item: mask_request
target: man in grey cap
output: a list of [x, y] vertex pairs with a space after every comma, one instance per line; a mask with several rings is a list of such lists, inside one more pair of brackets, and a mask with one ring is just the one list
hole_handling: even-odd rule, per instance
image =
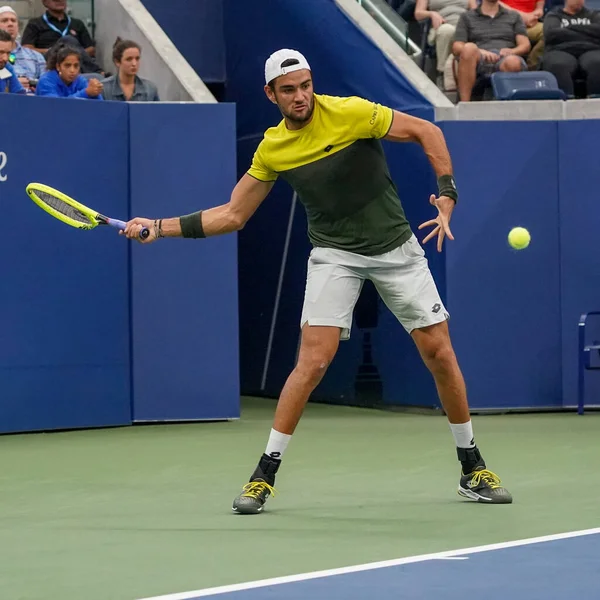
[[383, 300], [413, 339], [435, 382], [448, 419], [462, 469], [457, 492], [466, 499], [488, 504], [511, 504], [512, 498], [496, 474], [488, 469], [475, 443], [464, 381], [451, 344], [447, 323], [448, 314], [437, 291], [423, 251], [406, 218], [388, 167], [380, 140], [420, 143], [438, 178], [438, 195], [432, 194], [429, 199], [438, 214], [418, 228], [433, 227], [423, 242], [436, 238], [439, 252], [446, 237], [453, 239], [449, 224], [458, 197], [449, 154], [441, 129], [431, 123], [358, 97], [336, 97], [314, 94], [311, 69], [305, 57], [295, 50], [279, 49], [265, 63], [265, 94], [278, 107], [284, 119], [276, 126], [267, 130], [253, 157], [252, 165], [235, 187], [227, 204], [175, 218], [155, 220], [136, 218], [128, 222], [124, 234], [135, 240], [144, 226], [152, 232], [143, 244], [165, 237], [203, 238], [241, 230], [266, 197], [279, 176], [290, 184], [305, 207], [308, 219], [308, 234], [314, 248], [310, 254], [304, 304], [300, 323], [302, 335], [298, 360], [281, 393], [267, 445], [248, 483], [232, 504], [236, 514], [260, 514], [267, 499], [274, 492], [275, 475], [309, 397], [322, 378], [341, 341], [349, 338], [354, 307], [365, 279], [371, 279]]

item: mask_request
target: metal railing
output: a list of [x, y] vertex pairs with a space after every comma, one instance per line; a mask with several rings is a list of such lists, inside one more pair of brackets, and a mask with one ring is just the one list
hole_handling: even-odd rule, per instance
[[410, 39], [408, 29], [408, 23], [384, 0], [357, 0], [358, 4], [362, 6], [372, 17], [405, 52], [411, 56], [417, 56], [421, 54], [421, 48]]

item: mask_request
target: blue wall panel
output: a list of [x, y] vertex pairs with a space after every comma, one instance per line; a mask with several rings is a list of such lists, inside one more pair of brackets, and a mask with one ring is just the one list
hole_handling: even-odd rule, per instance
[[223, 27], [223, 0], [141, 0], [145, 6], [199, 76], [206, 82], [224, 82], [226, 78], [225, 71], [225, 45]]
[[[555, 122], [445, 122], [443, 127], [453, 159], [460, 196], [451, 224], [455, 240], [447, 244], [447, 296], [454, 345], [466, 379], [472, 407], [549, 407], [562, 405], [560, 309], [557, 126]], [[530, 229], [533, 244], [526, 250], [517, 253], [508, 246], [506, 238], [510, 228], [521, 225]]]
[[[149, 246], [134, 246], [132, 253], [133, 365], [134, 420], [171, 420], [228, 418], [239, 416], [238, 298], [237, 275], [237, 242], [236, 233], [202, 240], [165, 239]], [[228, 104], [200, 105], [196, 104], [166, 105], [137, 104], [130, 107], [131, 141], [131, 216], [167, 217], [190, 213], [228, 202], [235, 181], [236, 170], [235, 147], [235, 106]]]
[[[600, 122], [595, 120], [559, 122], [559, 181], [561, 238], [562, 358], [564, 403], [571, 406], [576, 404], [577, 383], [578, 329], [577, 323], [582, 313], [600, 310], [600, 253], [599, 249], [600, 211], [597, 191], [600, 187], [600, 171], [598, 167], [598, 141], [600, 134]], [[586, 383], [586, 402], [600, 404], [600, 371], [589, 371]], [[591, 322], [587, 332], [592, 340], [600, 340], [600, 330], [597, 321]]]
[[42, 182], [57, 188], [102, 212], [117, 218], [127, 218], [128, 144], [128, 110], [126, 105], [43, 98], [29, 98], [0, 94], [0, 114], [4, 115], [0, 143], [0, 149], [7, 157], [0, 183], [0, 200], [6, 225], [0, 238], [2, 289], [0, 296], [1, 333], [0, 338], [0, 432], [128, 424], [131, 417], [129, 387], [128, 243], [111, 228], [80, 231], [59, 222], [36, 206], [25, 194], [25, 186], [32, 181]]

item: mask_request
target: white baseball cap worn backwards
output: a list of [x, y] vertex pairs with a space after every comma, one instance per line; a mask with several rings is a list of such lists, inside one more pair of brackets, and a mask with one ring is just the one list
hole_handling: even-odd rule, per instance
[[[265, 63], [265, 80], [267, 84], [275, 78], [298, 70], [305, 69], [311, 70], [310, 66], [305, 57], [298, 51], [290, 49], [280, 49], [272, 54]], [[284, 67], [280, 65], [290, 59], [298, 61], [297, 63]]]

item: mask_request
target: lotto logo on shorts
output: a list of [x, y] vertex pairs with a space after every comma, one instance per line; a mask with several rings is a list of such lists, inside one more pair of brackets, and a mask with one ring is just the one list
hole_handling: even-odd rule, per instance
[[439, 303], [435, 303], [432, 308], [432, 312], [436, 314], [441, 310], [441, 306]]

